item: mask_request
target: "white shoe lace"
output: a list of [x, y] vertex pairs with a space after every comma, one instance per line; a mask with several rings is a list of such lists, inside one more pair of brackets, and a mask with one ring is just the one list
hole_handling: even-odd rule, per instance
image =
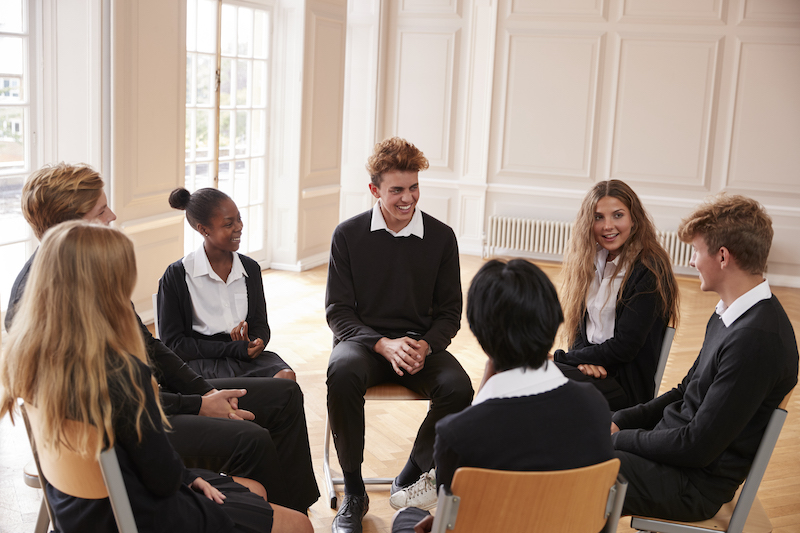
[[426, 493], [432, 490], [435, 491], [436, 486], [435, 471], [431, 470], [430, 472], [423, 473], [418, 481], [406, 489], [407, 493], [407, 497], [409, 501], [422, 496]]

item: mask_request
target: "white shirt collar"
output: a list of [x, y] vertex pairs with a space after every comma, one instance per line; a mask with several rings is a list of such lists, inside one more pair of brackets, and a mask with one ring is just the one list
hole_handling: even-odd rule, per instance
[[490, 399], [508, 398], [530, 396], [551, 391], [565, 384], [568, 380], [559, 369], [556, 364], [548, 360], [543, 366], [537, 369], [525, 368], [515, 368], [501, 372], [490, 377], [474, 398], [472, 405], [477, 405]]
[[398, 232], [391, 231], [387, 226], [380, 207], [380, 200], [374, 204], [372, 211], [370, 231], [385, 230], [395, 237], [406, 237], [415, 235], [421, 239], [424, 239], [424, 227], [421, 210], [415, 206], [415, 211], [409, 224]]
[[[204, 245], [201, 243], [200, 247], [192, 254], [188, 254], [183, 260], [185, 270], [194, 278], [206, 275], [215, 280], [222, 282], [221, 278], [214, 271], [209, 261], [205, 252]], [[233, 253], [233, 259], [232, 268], [227, 280], [226, 284], [229, 284], [244, 276], [248, 277], [238, 253]]]
[[727, 328], [749, 309], [762, 300], [771, 299], [772, 295], [767, 279], [735, 300], [731, 305], [726, 307], [721, 299], [716, 306], [716, 312], [719, 316]]

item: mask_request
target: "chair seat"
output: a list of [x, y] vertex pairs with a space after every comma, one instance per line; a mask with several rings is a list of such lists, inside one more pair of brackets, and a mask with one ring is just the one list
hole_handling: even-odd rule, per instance
[[394, 401], [417, 400], [429, 400], [426, 396], [420, 395], [401, 385], [390, 383], [384, 383], [368, 388], [364, 396], [365, 400], [381, 400]]
[[[741, 491], [741, 486], [732, 501], [725, 504], [715, 516], [707, 520], [696, 522], [682, 522], [663, 519], [656, 519], [637, 516], [631, 516], [631, 527], [638, 530], [668, 533], [675, 532], [726, 532]], [[769, 533], [773, 532], [773, 527], [763, 506], [757, 497], [755, 497], [742, 533]]]
[[42, 488], [39, 479], [39, 474], [34, 460], [32, 460], [27, 463], [23, 469], [23, 475], [25, 484], [30, 487], [35, 488]]

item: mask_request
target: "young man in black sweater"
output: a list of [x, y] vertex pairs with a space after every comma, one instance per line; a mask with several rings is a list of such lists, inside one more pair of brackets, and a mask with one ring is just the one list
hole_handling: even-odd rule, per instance
[[335, 444], [345, 483], [345, 497], [332, 524], [332, 533], [360, 533], [369, 502], [361, 473], [364, 445], [364, 395], [367, 388], [385, 382], [396, 382], [431, 399], [431, 408], [420, 428], [408, 462], [391, 487], [393, 493], [412, 484], [433, 467], [434, 430], [436, 422], [446, 415], [460, 411], [470, 404], [473, 392], [469, 378], [459, 363], [446, 349], [460, 327], [462, 304], [458, 250], [454, 232], [447, 226], [416, 208], [419, 197], [418, 172], [428, 168], [428, 161], [415, 146], [402, 139], [392, 138], [378, 144], [367, 165], [371, 178], [370, 191], [378, 201], [372, 209], [340, 224], [333, 233], [326, 296], [326, 317], [335, 339], [327, 374], [329, 415]]
[[798, 352], [795, 336], [789, 319], [763, 276], [773, 235], [771, 219], [756, 201], [740, 196], [722, 195], [700, 207], [680, 224], [679, 235], [684, 242], [691, 242], [695, 250], [691, 263], [700, 273], [701, 290], [717, 292], [721, 299], [709, 320], [701, 352], [685, 378], [676, 388], [647, 403], [616, 412], [611, 427], [612, 441], [622, 464], [620, 472], [629, 480], [624, 513], [686, 521], [709, 519], [729, 500], [746, 477], [770, 416], [784, 397], [797, 384]]

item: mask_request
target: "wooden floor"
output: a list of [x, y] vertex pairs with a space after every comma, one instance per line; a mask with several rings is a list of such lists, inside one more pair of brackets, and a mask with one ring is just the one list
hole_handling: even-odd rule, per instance
[[[324, 295], [327, 269], [323, 266], [303, 273], [267, 271], [263, 274], [273, 337], [268, 347], [281, 355], [295, 370], [304, 393], [309, 433], [315, 470], [321, 492], [325, 491], [322, 479], [322, 462], [326, 401], [325, 373], [331, 345], [331, 335], [324, 318]], [[367, 440], [364, 470], [365, 476], [394, 477], [403, 466], [418, 426], [425, 414], [426, 402], [367, 402]], [[775, 532], [800, 532], [800, 395], [795, 394], [789, 407], [789, 416], [758, 495], [771, 518]], [[29, 456], [24, 433], [4, 420], [0, 422], [0, 533], [32, 531], [39, 497], [36, 491], [23, 486], [21, 470]], [[699, 351], [706, 323], [718, 299], [714, 294], [701, 293], [696, 278], [680, 278], [682, 316], [665, 373], [662, 390], [670, 387], [682, 379]], [[472, 378], [477, 389], [486, 358], [464, 321], [450, 348]], [[370, 488], [371, 509], [364, 521], [364, 533], [388, 532], [393, 511], [388, 503], [388, 487]], [[772, 288], [788, 312], [796, 332], [800, 331], [800, 289]], [[335, 512], [329, 508], [325, 494], [311, 509], [309, 515], [317, 532], [328, 532]], [[484, 262], [478, 257], [462, 256], [462, 277], [465, 293], [471, 279]], [[560, 284], [560, 265], [538, 263], [559, 288]], [[624, 518], [617, 532], [632, 532]], [[332, 461], [336, 471], [339, 467], [334, 457]]]

